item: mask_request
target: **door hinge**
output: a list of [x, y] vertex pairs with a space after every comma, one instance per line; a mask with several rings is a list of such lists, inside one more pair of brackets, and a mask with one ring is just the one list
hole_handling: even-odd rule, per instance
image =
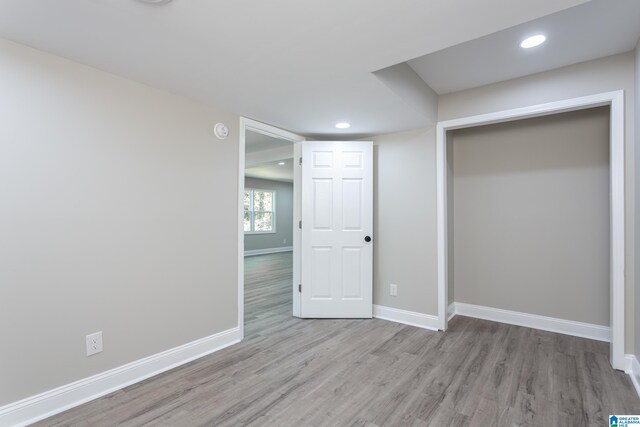
[[298, 287], [299, 292], [301, 292], [302, 286], [300, 283]]
[[300, 219], [299, 224], [299, 229], [302, 229], [302, 222]]
[[302, 165], [302, 157], [299, 157], [299, 165]]

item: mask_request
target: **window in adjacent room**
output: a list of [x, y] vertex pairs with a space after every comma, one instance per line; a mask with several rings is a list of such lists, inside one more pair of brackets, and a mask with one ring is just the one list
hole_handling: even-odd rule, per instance
[[245, 189], [244, 198], [244, 229], [245, 233], [275, 233], [275, 190], [249, 189]]

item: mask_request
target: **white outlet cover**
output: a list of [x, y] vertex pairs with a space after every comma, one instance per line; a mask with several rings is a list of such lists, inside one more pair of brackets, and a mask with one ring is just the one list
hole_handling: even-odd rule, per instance
[[102, 331], [100, 331], [95, 333], [87, 335], [86, 338], [86, 347], [87, 357], [103, 351], [103, 344]]
[[397, 296], [397, 285], [395, 284], [390, 284], [389, 287], [389, 292], [391, 296]]

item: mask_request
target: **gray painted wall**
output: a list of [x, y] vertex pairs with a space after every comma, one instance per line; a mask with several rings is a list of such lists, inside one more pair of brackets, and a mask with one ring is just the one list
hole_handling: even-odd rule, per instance
[[244, 239], [245, 251], [251, 250], [277, 248], [293, 246], [293, 184], [291, 183], [245, 177], [245, 188], [276, 190], [276, 232], [263, 234], [246, 234]]
[[455, 301], [600, 325], [609, 325], [609, 107], [593, 109], [512, 122], [452, 131], [450, 144], [453, 148], [453, 195], [455, 207], [453, 211], [454, 231], [453, 242], [455, 265], [454, 287]]
[[615, 90], [625, 90], [625, 225], [626, 230], [625, 243], [625, 261], [626, 265], [625, 284], [625, 353], [632, 353], [635, 348], [634, 342], [635, 338], [634, 324], [635, 258], [634, 252], [635, 246], [635, 174], [633, 121], [635, 116], [634, 107], [634, 52], [627, 53], [587, 62], [525, 77], [439, 97], [439, 120], [444, 120], [497, 111]]
[[[373, 299], [375, 304], [422, 313], [437, 314], [436, 218], [435, 203], [436, 188], [435, 175], [435, 128], [420, 130], [374, 137], [374, 288]], [[389, 296], [389, 283], [398, 284], [398, 297]]]
[[451, 136], [447, 134], [446, 154], [447, 166], [447, 241], [447, 265], [448, 269], [447, 273], [448, 301], [448, 306], [456, 301], [455, 296], [455, 260], [454, 243], [453, 241], [455, 229], [454, 213], [455, 209], [454, 186], [452, 185], [454, 177], [453, 174], [454, 161], [453, 145], [450, 141]]
[[[0, 406], [237, 326], [237, 212], [238, 116], [11, 42], [0, 40], [0, 113], [0, 311]], [[91, 357], [85, 357], [85, 334], [103, 330], [104, 352]], [[224, 122], [232, 130], [229, 138], [221, 142], [211, 132], [215, 122]]]

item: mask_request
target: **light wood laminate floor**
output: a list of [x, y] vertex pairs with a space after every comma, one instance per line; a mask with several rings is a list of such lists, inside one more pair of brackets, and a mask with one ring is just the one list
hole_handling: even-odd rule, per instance
[[40, 425], [127, 426], [335, 426], [606, 426], [609, 414], [640, 414], [640, 402], [627, 376], [610, 368], [606, 343], [463, 317], [454, 318], [445, 334], [381, 320], [302, 320], [291, 317], [291, 253], [246, 257], [246, 339], [239, 344], [46, 420]]

